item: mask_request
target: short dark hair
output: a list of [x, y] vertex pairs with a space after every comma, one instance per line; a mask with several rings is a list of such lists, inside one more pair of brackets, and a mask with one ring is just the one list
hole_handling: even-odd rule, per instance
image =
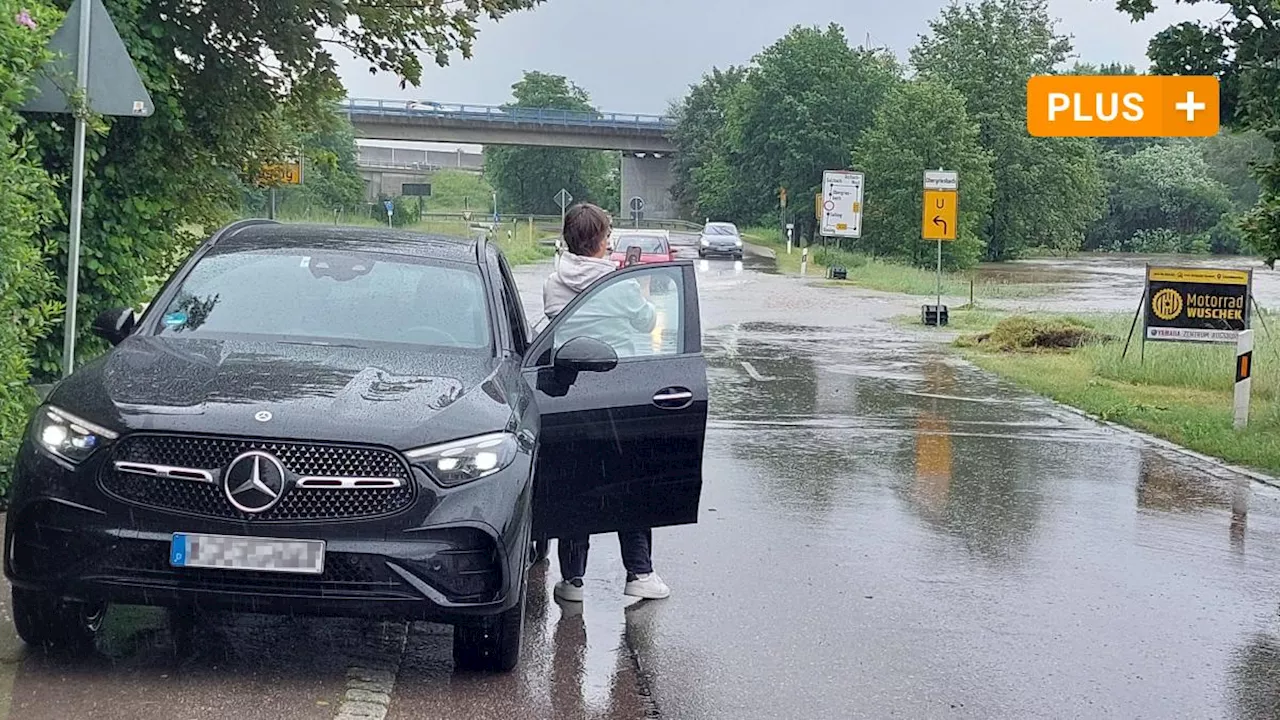
[[570, 207], [566, 213], [562, 232], [565, 242], [570, 252], [576, 255], [592, 256], [599, 252], [602, 243], [606, 242], [611, 225], [609, 214], [598, 206], [590, 203], [580, 203]]

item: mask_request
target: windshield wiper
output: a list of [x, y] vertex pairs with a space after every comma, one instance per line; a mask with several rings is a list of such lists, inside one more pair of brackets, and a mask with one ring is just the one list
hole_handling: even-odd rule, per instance
[[327, 342], [323, 341], [279, 341], [280, 344], [298, 345], [324, 347], [347, 348], [353, 348], [357, 349], [361, 346], [351, 344]]

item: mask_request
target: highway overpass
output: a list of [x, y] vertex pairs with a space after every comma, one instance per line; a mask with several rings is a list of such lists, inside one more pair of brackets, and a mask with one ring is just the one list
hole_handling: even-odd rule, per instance
[[669, 194], [672, 185], [671, 156], [675, 148], [670, 136], [676, 120], [666, 116], [628, 113], [583, 112], [553, 109], [518, 108], [419, 101], [351, 98], [343, 102], [343, 108], [359, 139], [576, 148], [619, 151], [622, 155], [621, 206], [625, 212], [631, 198], [640, 196], [645, 202], [645, 217], [674, 218], [676, 210]]

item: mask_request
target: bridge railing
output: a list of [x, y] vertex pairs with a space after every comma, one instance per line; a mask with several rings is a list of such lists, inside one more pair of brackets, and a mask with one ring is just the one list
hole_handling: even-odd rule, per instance
[[675, 119], [668, 116], [647, 114], [590, 112], [545, 108], [525, 108], [399, 100], [351, 98], [341, 102], [348, 115], [380, 115], [404, 117], [443, 118], [471, 121], [590, 127], [622, 128], [666, 132], [675, 126]]

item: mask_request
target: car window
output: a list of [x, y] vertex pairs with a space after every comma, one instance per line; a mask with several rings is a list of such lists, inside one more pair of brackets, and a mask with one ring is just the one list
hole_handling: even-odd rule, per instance
[[165, 309], [156, 334], [179, 337], [256, 336], [303, 339], [341, 343], [383, 342], [466, 349], [489, 348], [491, 339], [483, 281], [476, 268], [413, 257], [300, 250], [260, 250], [210, 254], [198, 261]]
[[616, 250], [620, 252], [624, 252], [631, 247], [639, 247], [642, 253], [651, 254], [666, 253], [665, 243], [661, 237], [651, 236], [626, 236], [618, 240]]
[[584, 336], [600, 340], [613, 347], [620, 359], [680, 354], [684, 352], [682, 326], [685, 289], [681, 269], [674, 267], [654, 268], [620, 275], [591, 290], [589, 296], [560, 319], [555, 331], [553, 346], [557, 348], [574, 338]]
[[703, 233], [709, 235], [732, 236], [736, 236], [737, 232], [736, 227], [732, 225], [707, 225]]
[[499, 267], [502, 280], [502, 295], [504, 306], [504, 310], [507, 314], [509, 323], [511, 327], [513, 347], [518, 352], [524, 352], [528, 345], [527, 323], [519, 296], [517, 286], [512, 278], [509, 267], [505, 260], [499, 255]]

